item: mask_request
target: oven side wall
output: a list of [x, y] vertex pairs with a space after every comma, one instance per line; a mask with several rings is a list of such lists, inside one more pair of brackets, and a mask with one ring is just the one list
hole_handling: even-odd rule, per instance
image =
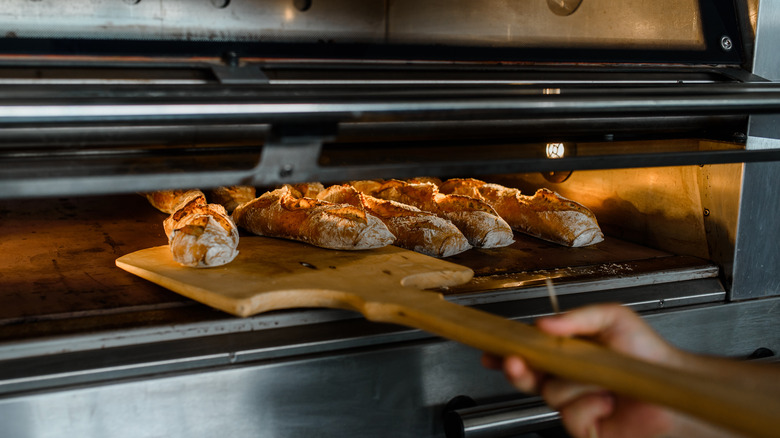
[[[730, 292], [732, 300], [741, 300], [780, 295], [780, 253], [777, 242], [780, 237], [780, 172], [780, 162], [748, 163], [744, 165], [733, 273], [733, 281]], [[753, 73], [772, 81], [780, 81], [780, 58], [775, 45], [780, 39], [780, 3], [764, 1], [760, 2], [754, 54]], [[780, 127], [777, 122], [780, 114], [752, 115], [749, 123], [747, 149], [764, 149], [780, 146]]]

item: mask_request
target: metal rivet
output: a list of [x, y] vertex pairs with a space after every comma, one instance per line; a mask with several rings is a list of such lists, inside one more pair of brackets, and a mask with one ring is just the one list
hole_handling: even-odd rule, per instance
[[728, 51], [732, 50], [733, 46], [733, 43], [730, 37], [727, 36], [723, 36], [720, 41], [721, 46], [723, 50]]
[[279, 172], [279, 176], [283, 178], [291, 176], [293, 173], [293, 166], [290, 164], [285, 164], [280, 168]]
[[710, 210], [706, 208], [705, 208], [703, 212], [703, 214], [705, 217], [710, 215]]

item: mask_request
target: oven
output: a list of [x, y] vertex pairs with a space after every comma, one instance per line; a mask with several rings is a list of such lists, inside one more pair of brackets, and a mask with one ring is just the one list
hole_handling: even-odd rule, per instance
[[0, 80], [0, 417], [6, 436], [337, 436], [564, 436], [555, 411], [513, 389], [500, 374], [481, 368], [479, 351], [415, 329], [369, 322], [354, 312], [329, 309], [284, 310], [237, 319], [120, 270], [113, 261], [136, 250], [167, 243], [160, 214], [139, 193], [163, 189], [252, 185], [263, 191], [287, 183], [318, 181], [326, 184], [371, 178], [474, 177], [531, 192], [544, 186], [589, 207], [597, 216], [606, 241], [589, 247], [569, 249], [517, 233], [513, 246], [492, 250], [473, 249], [446, 259], [475, 270], [471, 282], [439, 291], [450, 301], [523, 322], [553, 312], [544, 280], [553, 278], [562, 310], [595, 302], [619, 302], [640, 312], [665, 338], [690, 351], [772, 362], [780, 349], [780, 270], [779, 135], [775, 118], [780, 109], [780, 69], [775, 52], [780, 8], [769, 2], [712, 0], [655, 2], [590, 0], [443, 2], [318, 0], [214, 1], [79, 0], [66, 4], [11, 0], [4, 3]]

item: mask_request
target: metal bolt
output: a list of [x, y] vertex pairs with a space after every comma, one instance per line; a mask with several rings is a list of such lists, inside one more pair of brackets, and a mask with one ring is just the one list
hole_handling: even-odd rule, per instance
[[280, 168], [279, 172], [279, 176], [282, 178], [288, 177], [292, 175], [293, 173], [293, 166], [290, 164], [285, 164]]
[[236, 52], [232, 51], [227, 51], [229, 52], [225, 52], [222, 56], [222, 59], [225, 64], [230, 67], [235, 67], [239, 65], [239, 60], [240, 60], [239, 56]]
[[724, 51], [728, 51], [732, 50], [733, 46], [733, 43], [730, 37], [727, 36], [723, 36], [720, 41], [721, 46]]

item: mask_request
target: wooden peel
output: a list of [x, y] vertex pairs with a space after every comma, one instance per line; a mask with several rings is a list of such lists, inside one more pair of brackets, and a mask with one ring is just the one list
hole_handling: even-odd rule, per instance
[[640, 361], [583, 340], [550, 336], [528, 325], [448, 302], [439, 293], [419, 290], [468, 283], [474, 273], [468, 268], [395, 247], [364, 251], [338, 251], [321, 249], [296, 242], [260, 237], [242, 238], [239, 257], [226, 266], [206, 269], [185, 268], [173, 262], [167, 245], [134, 252], [116, 260], [116, 266], [195, 300], [238, 316], [246, 316], [270, 310], [309, 307], [341, 308], [361, 312], [368, 320], [399, 324], [424, 330], [500, 356], [518, 355], [526, 359], [533, 367], [565, 378], [595, 384], [625, 395], [674, 408], [731, 429], [762, 437], [776, 436], [780, 426], [780, 401], [757, 392], [755, 388], [743, 388], [736, 382], [714, 381], [703, 376]]

